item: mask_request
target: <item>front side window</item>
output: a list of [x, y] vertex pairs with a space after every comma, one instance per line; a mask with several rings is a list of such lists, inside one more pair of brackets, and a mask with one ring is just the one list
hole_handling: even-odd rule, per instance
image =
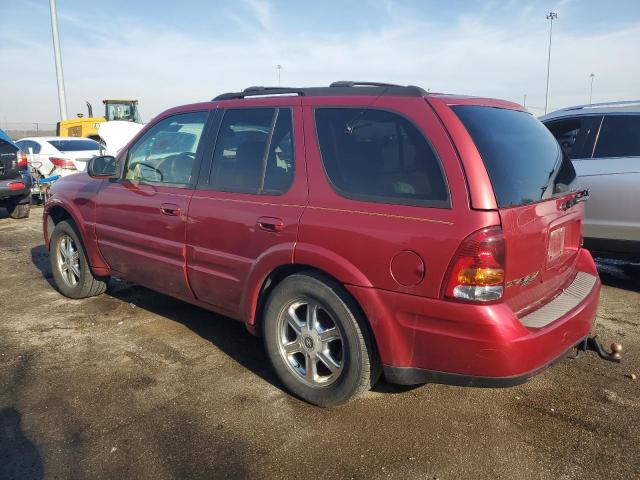
[[628, 157], [635, 156], [640, 156], [640, 115], [610, 115], [605, 117], [601, 127], [594, 153], [594, 158]]
[[317, 133], [324, 168], [332, 186], [340, 195], [357, 200], [396, 204], [441, 207], [450, 207], [448, 189], [438, 158], [423, 134], [407, 119], [395, 113], [383, 110], [351, 108], [318, 108], [315, 113]]
[[580, 117], [549, 121], [544, 124], [551, 132], [557, 140], [566, 155], [571, 159], [579, 159], [591, 157], [593, 147], [593, 143], [602, 118], [601, 116], [582, 116]]
[[218, 191], [255, 194], [276, 195], [285, 193], [293, 182], [294, 174], [294, 166], [292, 132], [292, 118], [290, 108], [256, 108], [254, 109], [231, 109], [226, 111], [219, 132], [213, 159], [210, 182], [211, 187]]
[[173, 116], [163, 119], [154, 126], [129, 150], [125, 172], [125, 178], [134, 181], [144, 181], [154, 183], [185, 184], [192, 184], [195, 159], [197, 150], [207, 118], [207, 112], [193, 112]]

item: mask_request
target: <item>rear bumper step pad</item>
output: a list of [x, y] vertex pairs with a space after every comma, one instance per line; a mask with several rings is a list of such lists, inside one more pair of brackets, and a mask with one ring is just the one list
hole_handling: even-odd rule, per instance
[[572, 283], [559, 295], [550, 302], [539, 309], [526, 315], [519, 319], [522, 324], [529, 328], [541, 328], [546, 326], [559, 319], [576, 307], [587, 297], [595, 285], [597, 280], [596, 276], [583, 272], [578, 272]]

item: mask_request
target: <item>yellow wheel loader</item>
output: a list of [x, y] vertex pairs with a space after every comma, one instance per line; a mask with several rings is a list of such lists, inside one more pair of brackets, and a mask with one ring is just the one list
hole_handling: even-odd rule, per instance
[[138, 123], [142, 123], [138, 109], [138, 100], [106, 99], [102, 101], [105, 106], [105, 113], [103, 117], [94, 117], [92, 105], [87, 101], [88, 117], [84, 117], [83, 114], [78, 114], [78, 118], [65, 120], [58, 123], [56, 131], [58, 136], [82, 137], [89, 138], [99, 141], [98, 128], [99, 124], [106, 121], [128, 121]]

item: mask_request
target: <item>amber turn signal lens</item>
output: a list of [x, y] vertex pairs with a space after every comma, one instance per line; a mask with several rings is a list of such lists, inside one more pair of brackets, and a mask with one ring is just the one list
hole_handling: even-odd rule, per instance
[[489, 285], [501, 285], [504, 281], [504, 270], [500, 268], [484, 268], [480, 267], [478, 268], [468, 268], [459, 271], [457, 277], [459, 284], [466, 285], [488, 286]]

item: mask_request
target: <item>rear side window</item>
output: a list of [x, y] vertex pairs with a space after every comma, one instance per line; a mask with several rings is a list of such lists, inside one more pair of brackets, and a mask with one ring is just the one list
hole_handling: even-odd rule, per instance
[[294, 176], [294, 167], [292, 133], [292, 119], [291, 110], [286, 108], [257, 108], [253, 109], [230, 109], [226, 111], [219, 132], [214, 154], [210, 183], [213, 189], [219, 191], [254, 194], [277, 195], [285, 193], [292, 184]]
[[100, 149], [100, 145], [96, 141], [88, 139], [83, 140], [49, 140], [48, 143], [58, 150], [62, 152], [81, 151], [97, 151]]
[[571, 118], [551, 121], [544, 124], [551, 132], [557, 140], [566, 155], [571, 159], [577, 159], [590, 158], [592, 153], [595, 137], [601, 122], [602, 116], [580, 116], [582, 117]]
[[537, 202], [570, 191], [576, 178], [576, 174], [572, 164], [548, 129], [529, 113], [492, 107], [459, 105], [452, 108], [464, 125], [471, 136], [482, 158], [491, 181], [498, 204], [501, 208]]
[[640, 115], [611, 115], [605, 116], [601, 127], [593, 157], [599, 158], [640, 156]]
[[393, 112], [373, 109], [339, 108], [318, 108], [315, 113], [317, 133], [324, 168], [332, 186], [341, 195], [352, 199], [385, 203], [437, 207], [450, 207], [448, 191], [440, 163], [433, 149], [422, 133], [407, 119]]

